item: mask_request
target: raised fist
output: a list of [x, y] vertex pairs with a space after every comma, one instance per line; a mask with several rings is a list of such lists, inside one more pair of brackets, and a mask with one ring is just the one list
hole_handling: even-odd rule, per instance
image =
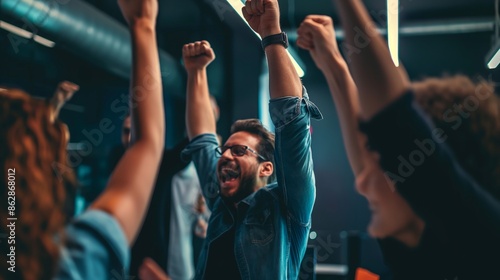
[[279, 6], [277, 0], [247, 0], [244, 7], [242, 8], [242, 12], [246, 21], [247, 21], [251, 28], [256, 32], [263, 38], [268, 37], [266, 36], [277, 34], [281, 32], [280, 23], [280, 19]]
[[318, 68], [325, 70], [329, 61], [327, 58], [332, 55], [341, 57], [339, 52], [332, 20], [330, 17], [321, 15], [309, 15], [300, 25], [297, 31], [298, 36], [297, 41], [298, 46], [309, 51]]
[[68, 81], [63, 81], [58, 84], [58, 85], [55, 90], [53, 98], [54, 98], [58, 101], [57, 103], [62, 105], [63, 104], [67, 101], [73, 96], [75, 92], [79, 90], [79, 86], [78, 85]]
[[187, 44], [183, 46], [182, 54], [183, 54], [184, 65], [187, 71], [200, 70], [204, 69], [215, 59], [215, 55], [208, 41], [199, 41], [192, 43]]

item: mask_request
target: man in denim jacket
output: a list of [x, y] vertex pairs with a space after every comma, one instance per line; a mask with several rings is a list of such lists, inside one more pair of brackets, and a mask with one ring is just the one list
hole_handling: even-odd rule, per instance
[[[188, 133], [191, 142], [183, 152], [184, 156], [194, 161], [207, 204], [212, 213], [209, 223], [206, 241], [202, 250], [196, 273], [196, 279], [254, 279], [258, 280], [297, 279], [300, 264], [306, 248], [308, 235], [311, 225], [311, 215], [315, 199], [315, 182], [311, 152], [310, 117], [321, 118], [321, 114], [315, 105], [310, 102], [306, 93], [287, 53], [285, 44], [275, 43], [265, 47], [270, 73], [270, 113], [276, 129], [276, 138], [255, 119], [238, 121], [231, 127], [231, 135], [222, 147], [218, 147], [215, 122], [210, 104], [206, 71], [206, 66], [216, 58], [208, 42], [202, 41], [185, 45], [183, 49], [184, 62], [188, 75], [186, 120]], [[276, 0], [252, 0], [243, 9], [243, 13], [252, 28], [264, 38], [281, 33], [279, 22], [279, 8]]]

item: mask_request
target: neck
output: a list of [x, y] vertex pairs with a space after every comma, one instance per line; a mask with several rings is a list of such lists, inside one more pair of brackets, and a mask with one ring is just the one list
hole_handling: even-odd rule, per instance
[[410, 223], [405, 229], [395, 234], [393, 237], [401, 242], [407, 246], [411, 248], [414, 248], [418, 246], [420, 242], [423, 232], [425, 228], [425, 224], [421, 219], [417, 217], [414, 222]]

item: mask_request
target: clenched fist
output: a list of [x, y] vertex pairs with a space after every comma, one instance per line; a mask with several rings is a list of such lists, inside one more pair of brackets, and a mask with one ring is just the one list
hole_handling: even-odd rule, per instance
[[215, 58], [215, 54], [210, 45], [208, 41], [199, 41], [192, 43], [187, 44], [183, 46], [182, 55], [183, 53], [184, 66], [188, 72], [192, 71], [205, 69]]
[[263, 38], [268, 37], [266, 36], [277, 34], [281, 32], [280, 23], [280, 17], [278, 1], [276, 0], [247, 0], [244, 7], [242, 8], [242, 12], [246, 21], [247, 21], [251, 28], [256, 32]]
[[298, 46], [309, 51], [318, 68], [323, 71], [327, 69], [328, 65], [327, 66], [330, 57], [337, 58], [341, 57], [336, 40], [332, 19], [330, 17], [321, 15], [309, 15], [301, 24], [297, 31], [298, 36], [297, 41]]
[[58, 84], [54, 93], [52, 97], [49, 102], [52, 108], [52, 112], [51, 119], [53, 120], [58, 117], [59, 113], [61, 109], [68, 100], [71, 99], [75, 92], [79, 90], [79, 86], [78, 85], [68, 81], [63, 81]]

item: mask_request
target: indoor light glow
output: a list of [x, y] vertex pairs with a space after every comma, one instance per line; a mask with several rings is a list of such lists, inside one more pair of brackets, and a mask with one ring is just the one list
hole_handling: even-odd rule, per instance
[[40, 44], [51, 48], [55, 46], [54, 42], [40, 36], [33, 34], [33, 33], [13, 25], [3, 21], [0, 21], [0, 28], [24, 38], [31, 39]]
[[[236, 12], [243, 20], [249, 27], [259, 39], [262, 39], [259, 34], [254, 31], [253, 30], [248, 24], [246, 20], [245, 21], [242, 11], [243, 6], [244, 8], [244, 4], [239, 0], [227, 0], [228, 2]], [[304, 70], [303, 70], [287, 49], [288, 56], [290, 57], [290, 58], [294, 67], [296, 70], [299, 77], [303, 77], [305, 74]]]
[[387, 0], [387, 8], [388, 30], [387, 28], [388, 36], [388, 43], [391, 57], [397, 68], [399, 65], [399, 50], [398, 46], [399, 36], [399, 0]]

